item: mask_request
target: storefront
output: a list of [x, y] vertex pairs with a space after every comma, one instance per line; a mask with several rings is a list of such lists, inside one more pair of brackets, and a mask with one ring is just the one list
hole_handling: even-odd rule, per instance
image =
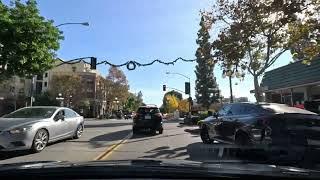
[[303, 64], [301, 61], [292, 63], [282, 67], [266, 72], [262, 80], [261, 86], [265, 94], [266, 100], [268, 102], [283, 103], [287, 104], [291, 106], [298, 106], [303, 105], [311, 102], [317, 104], [318, 101], [320, 104], [320, 58], [319, 58], [312, 61], [310, 65]]

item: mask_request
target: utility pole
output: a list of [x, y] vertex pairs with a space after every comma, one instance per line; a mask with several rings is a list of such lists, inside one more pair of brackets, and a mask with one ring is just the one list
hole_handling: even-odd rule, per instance
[[30, 90], [30, 105], [32, 108], [34, 96], [33, 98], [34, 85], [35, 83], [34, 84], [35, 80], [35, 76], [32, 76], [32, 78]]

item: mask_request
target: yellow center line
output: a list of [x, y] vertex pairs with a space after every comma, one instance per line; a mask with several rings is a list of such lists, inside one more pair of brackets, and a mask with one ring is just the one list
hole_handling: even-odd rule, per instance
[[102, 153], [93, 159], [96, 160], [104, 160], [108, 158], [112, 153], [114, 151], [120, 146], [122, 145], [120, 144], [124, 144], [127, 140], [131, 138], [133, 134], [132, 135], [132, 131], [131, 133], [126, 136], [126, 137], [119, 141], [115, 144], [109, 147]]

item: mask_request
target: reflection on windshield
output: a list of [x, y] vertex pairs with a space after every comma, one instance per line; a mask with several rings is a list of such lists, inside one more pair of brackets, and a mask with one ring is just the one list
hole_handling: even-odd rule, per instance
[[55, 111], [55, 109], [53, 108], [25, 108], [11, 113], [2, 117], [6, 118], [50, 118], [53, 114]]

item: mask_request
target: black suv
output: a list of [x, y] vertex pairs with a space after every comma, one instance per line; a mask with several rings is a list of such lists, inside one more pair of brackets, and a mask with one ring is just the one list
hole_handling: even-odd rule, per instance
[[159, 108], [158, 108], [155, 106], [141, 106], [137, 111], [134, 117], [133, 118], [133, 133], [136, 134], [139, 130], [143, 129], [146, 130], [150, 130], [155, 135], [157, 130], [161, 135], [163, 132], [162, 119], [162, 115], [160, 112]]

